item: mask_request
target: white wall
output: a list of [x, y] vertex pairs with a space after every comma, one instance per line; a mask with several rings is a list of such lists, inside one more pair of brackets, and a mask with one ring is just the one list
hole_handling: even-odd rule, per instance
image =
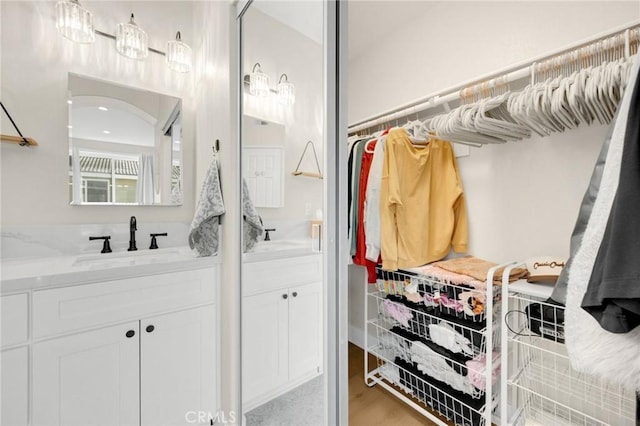
[[200, 188], [212, 160], [212, 147], [216, 139], [220, 140], [220, 171], [222, 190], [227, 213], [223, 217], [221, 253], [223, 260], [221, 272], [220, 299], [220, 376], [222, 409], [228, 417], [232, 411], [239, 418], [237, 407], [239, 403], [240, 387], [239, 373], [241, 356], [239, 351], [240, 317], [240, 287], [239, 282], [241, 249], [240, 244], [240, 234], [239, 193], [240, 183], [237, 165], [239, 161], [239, 150], [235, 125], [238, 105], [233, 87], [236, 83], [233, 75], [238, 73], [236, 65], [237, 60], [235, 30], [235, 7], [225, 1], [194, 2], [194, 32], [196, 36], [193, 47], [195, 62], [195, 132], [197, 141], [196, 148], [196, 194], [200, 194]]
[[[151, 53], [145, 62], [139, 62], [125, 58], [116, 52], [113, 40], [98, 36], [92, 45], [83, 45], [71, 42], [59, 35], [55, 27], [55, 1], [3, 1], [1, 5], [2, 100], [25, 136], [36, 138], [40, 146], [31, 149], [4, 143], [1, 148], [2, 226], [127, 222], [129, 215], [137, 215], [139, 222], [190, 222], [193, 216], [194, 202], [194, 124], [193, 73], [185, 74], [175, 73], [167, 68], [164, 57]], [[70, 206], [68, 192], [67, 77], [70, 72], [183, 98], [184, 157], [185, 165], [183, 206], [175, 207], [85, 206]], [[191, 2], [157, 2], [86, 1], [82, 4], [94, 13], [95, 28], [114, 34], [117, 23], [127, 20], [132, 10], [136, 15], [136, 21], [149, 34], [150, 46], [164, 51], [168, 40], [174, 38], [176, 31], [181, 30], [184, 42], [193, 43], [193, 11]], [[6, 117], [2, 114], [2, 133], [16, 134]]]
[[[314, 142], [321, 170], [323, 170], [323, 146], [322, 142], [323, 110], [323, 61], [322, 46], [309, 38], [265, 14], [253, 6], [247, 11], [243, 36], [244, 74], [250, 73], [254, 64], [259, 62], [263, 71], [269, 75], [271, 88], [275, 88], [281, 74], [286, 73], [289, 79], [296, 86], [296, 103], [292, 106], [283, 106], [278, 104], [274, 96], [266, 99], [244, 94], [244, 114], [282, 124], [285, 128], [285, 138], [283, 142], [285, 149], [285, 204], [283, 208], [275, 209], [259, 208], [259, 214], [265, 219], [299, 219], [310, 218], [305, 209], [305, 205], [309, 204], [311, 214], [322, 207], [322, 196], [323, 184], [321, 179], [290, 175], [295, 169], [306, 144], [310, 140]], [[309, 148], [299, 169], [305, 171], [317, 172], [317, 167]]]
[[[349, 123], [354, 122], [434, 92], [553, 50], [640, 18], [639, 2], [438, 2], [423, 16], [415, 16], [359, 54], [352, 56], [349, 65]], [[605, 126], [590, 126], [545, 138], [535, 137], [519, 142], [473, 149], [470, 156], [459, 159], [469, 217], [469, 253], [496, 262], [523, 259], [539, 255], [568, 256], [570, 235], [577, 216], [578, 209], [606, 131]], [[354, 274], [350, 284], [350, 326], [355, 337], [362, 331], [364, 282]]]

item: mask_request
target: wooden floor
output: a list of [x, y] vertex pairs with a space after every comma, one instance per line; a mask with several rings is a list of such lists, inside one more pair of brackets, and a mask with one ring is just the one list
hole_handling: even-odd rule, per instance
[[[436, 425], [380, 386], [368, 387], [364, 382], [364, 351], [357, 346], [349, 343], [349, 426], [407, 426]], [[370, 366], [374, 365], [371, 357]]]

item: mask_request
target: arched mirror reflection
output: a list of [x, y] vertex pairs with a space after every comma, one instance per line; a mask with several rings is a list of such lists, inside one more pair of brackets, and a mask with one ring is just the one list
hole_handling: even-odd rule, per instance
[[241, 18], [241, 78], [243, 82], [241, 131], [244, 237], [242, 296], [242, 369], [243, 409], [248, 426], [282, 424], [325, 425], [324, 345], [326, 292], [323, 283], [322, 223], [323, 209], [323, 127], [324, 123], [323, 58], [323, 1], [288, 2], [284, 1], [253, 1]]

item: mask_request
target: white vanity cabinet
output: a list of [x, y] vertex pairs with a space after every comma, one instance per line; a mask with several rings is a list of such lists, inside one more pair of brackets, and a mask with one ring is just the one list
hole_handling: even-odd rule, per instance
[[289, 358], [289, 381], [296, 381], [304, 378], [310, 374], [319, 373], [321, 369], [322, 351], [322, 281], [289, 288], [289, 320], [288, 324], [289, 346], [288, 350]]
[[243, 323], [242, 327], [243, 361], [243, 409], [247, 411], [322, 373], [322, 258], [320, 254], [245, 263], [243, 283]]
[[0, 392], [0, 424], [5, 425], [19, 426], [28, 424], [28, 410], [29, 390], [28, 386], [29, 368], [28, 323], [28, 293], [9, 295], [0, 297], [0, 322], [1, 328], [0, 341], [2, 349], [0, 353], [0, 377], [2, 378]]
[[2, 351], [2, 425], [139, 425], [146, 426], [169, 425], [186, 425], [202, 411], [214, 417], [219, 408], [218, 394], [217, 319], [216, 296], [219, 279], [218, 266], [31, 291], [29, 308], [24, 307], [25, 322], [29, 311], [29, 339], [24, 347], [11, 347]]
[[28, 424], [28, 375], [29, 359], [28, 347], [21, 347], [2, 351], [0, 357], [1, 370], [0, 375], [2, 379], [0, 407], [0, 424], [5, 425], [20, 426]]
[[136, 425], [139, 421], [139, 357], [140, 353], [139, 330], [139, 322], [135, 321], [33, 344], [33, 425]]
[[182, 425], [188, 422], [186, 416], [189, 412], [203, 412], [215, 414], [215, 400], [216, 394], [214, 384], [216, 380], [214, 333], [214, 305], [210, 305], [146, 319], [140, 322], [141, 327], [140, 338], [140, 381], [142, 388], [140, 394], [141, 426], [174, 425]]

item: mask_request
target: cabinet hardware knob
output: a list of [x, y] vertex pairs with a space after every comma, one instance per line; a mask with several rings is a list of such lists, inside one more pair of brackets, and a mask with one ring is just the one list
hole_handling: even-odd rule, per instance
[[287, 294], [283, 294], [282, 297], [283, 299], [287, 299], [288, 297], [288, 295]]
[[297, 297], [298, 293], [297, 292], [293, 292], [292, 295], [293, 297]]
[[135, 331], [133, 330], [128, 330], [126, 333], [126, 337], [128, 338], [132, 338], [135, 334]]
[[153, 332], [155, 328], [153, 325], [149, 325], [146, 327], [146, 331], [149, 333]]

